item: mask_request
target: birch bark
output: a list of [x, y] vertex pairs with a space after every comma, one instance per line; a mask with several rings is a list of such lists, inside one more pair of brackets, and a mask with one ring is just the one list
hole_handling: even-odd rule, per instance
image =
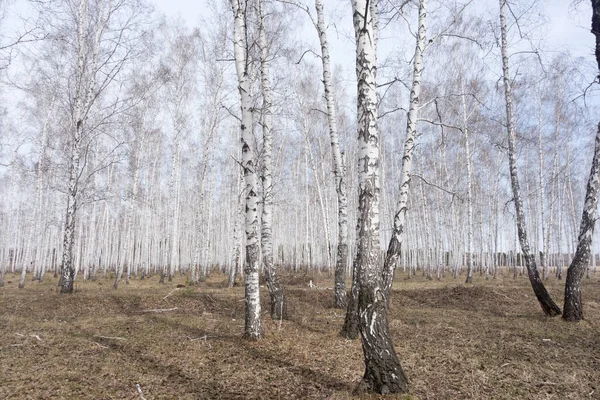
[[413, 79], [411, 88], [409, 109], [407, 117], [407, 123], [400, 179], [400, 191], [394, 219], [392, 234], [387, 251], [384, 264], [384, 280], [383, 287], [387, 298], [392, 286], [396, 262], [401, 252], [405, 228], [412, 169], [413, 153], [416, 146], [416, 137], [422, 77], [424, 65], [423, 57], [426, 44], [427, 0], [421, 0], [419, 6], [418, 27], [413, 65]]
[[357, 253], [354, 269], [358, 272], [359, 292], [358, 301], [359, 323], [365, 366], [365, 371], [362, 382], [367, 390], [383, 394], [407, 392], [407, 381], [393, 346], [387, 322], [388, 293], [383, 285], [383, 271], [379, 265], [380, 249], [379, 237], [380, 231], [379, 209], [380, 195], [380, 182], [379, 135], [377, 123], [377, 109], [378, 101], [376, 76], [377, 60], [378, 10], [377, 0], [353, 0], [353, 18], [356, 40], [357, 110], [358, 132], [358, 175], [359, 191]]
[[248, 339], [258, 339], [262, 337], [262, 325], [260, 317], [261, 309], [259, 293], [259, 274], [258, 197], [257, 176], [256, 167], [254, 159], [255, 149], [253, 134], [253, 117], [251, 91], [251, 82], [249, 72], [247, 25], [247, 0], [231, 0], [231, 4], [234, 18], [234, 53], [242, 118], [240, 127], [241, 131], [242, 165], [246, 187], [245, 227], [246, 237], [245, 284], [245, 332], [244, 336]]
[[331, 66], [324, 14], [323, 0], [315, 0], [315, 7], [318, 21], [313, 21], [319, 36], [321, 51], [324, 91], [327, 109], [327, 114], [333, 161], [333, 169], [338, 205], [338, 238], [337, 257], [335, 269], [334, 288], [334, 296], [335, 306], [343, 309], [346, 305], [345, 271], [348, 260], [348, 203], [346, 191], [345, 170], [343, 155], [340, 148], [337, 123], [337, 113], [333, 96]]
[[[586, 196], [580, 225], [577, 248], [573, 259], [567, 271], [563, 319], [575, 322], [583, 319], [583, 309], [581, 281], [589, 263], [594, 229], [596, 221], [598, 201], [598, 192], [600, 188], [600, 124], [598, 124], [593, 159], [586, 190]], [[595, 36], [596, 44], [595, 56], [600, 72], [600, 0], [592, 0], [593, 15], [592, 20], [592, 32]]]
[[258, 6], [259, 10], [259, 32], [260, 64], [261, 84], [263, 100], [262, 121], [263, 147], [263, 173], [262, 177], [263, 195], [261, 242], [265, 279], [270, 297], [271, 318], [276, 320], [287, 319], [287, 306], [283, 286], [279, 281], [273, 260], [273, 243], [272, 232], [273, 210], [272, 147], [273, 138], [272, 129], [272, 92], [269, 75], [270, 63], [268, 59], [269, 51], [265, 29], [265, 20], [263, 8], [263, 1], [259, 0]]
[[508, 58], [507, 27], [505, 14], [506, 0], [499, 0], [500, 8], [501, 47], [506, 108], [507, 127], [508, 135], [508, 149], [510, 176], [516, 215], [518, 236], [523, 256], [529, 279], [537, 299], [541, 306], [544, 313], [548, 316], [555, 316], [561, 314], [561, 310], [554, 302], [547, 291], [539, 275], [534, 258], [531, 253], [525, 225], [526, 220], [523, 208], [517, 171], [515, 150], [516, 135], [514, 126], [511, 87]]

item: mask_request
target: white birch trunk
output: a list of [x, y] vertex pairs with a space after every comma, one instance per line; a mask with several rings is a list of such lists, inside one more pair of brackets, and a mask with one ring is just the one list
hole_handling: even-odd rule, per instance
[[379, 213], [380, 194], [379, 161], [379, 135], [377, 123], [377, 108], [378, 102], [376, 77], [377, 61], [378, 7], [376, 0], [354, 0], [353, 5], [353, 16], [356, 40], [357, 101], [358, 143], [358, 176], [359, 192], [357, 252], [354, 274], [358, 274], [359, 290], [358, 306], [359, 318], [359, 326], [362, 342], [365, 365], [363, 383], [367, 390], [383, 394], [407, 392], [407, 381], [394, 349], [388, 328], [387, 315], [387, 292], [383, 285], [383, 276], [379, 261], [380, 256], [379, 231], [380, 226]]
[[505, 14], [506, 0], [499, 0], [500, 6], [501, 46], [503, 73], [503, 79], [505, 92], [507, 129], [508, 133], [509, 163], [511, 183], [516, 214], [518, 235], [529, 279], [535, 294], [545, 314], [549, 316], [561, 315], [560, 309], [553, 301], [540, 278], [535, 264], [535, 260], [531, 254], [525, 224], [526, 219], [523, 208], [517, 171], [516, 158], [516, 135], [514, 126], [511, 87], [508, 58], [507, 27]]
[[426, 45], [427, 0], [421, 0], [419, 6], [418, 27], [413, 66], [413, 78], [409, 102], [409, 110], [407, 116], [407, 123], [400, 179], [400, 192], [395, 214], [391, 239], [387, 251], [384, 268], [384, 288], [387, 294], [391, 289], [394, 276], [396, 261], [400, 254], [406, 225], [406, 216], [408, 209], [408, 201], [411, 177], [413, 154], [416, 144], [416, 137], [421, 88], [422, 75], [424, 66], [423, 57]]
[[312, 20], [318, 32], [321, 49], [321, 59], [322, 63], [324, 91], [327, 109], [327, 114], [333, 161], [333, 168], [336, 192], [338, 203], [338, 242], [337, 257], [335, 271], [334, 299], [336, 307], [342, 308], [346, 306], [345, 271], [348, 259], [348, 203], [346, 191], [345, 170], [343, 155], [340, 149], [338, 134], [337, 119], [337, 112], [335, 106], [332, 85], [331, 63], [325, 23], [323, 1], [321, 0], [315, 0], [315, 7], [317, 15], [317, 21]]
[[246, 186], [245, 228], [246, 234], [245, 287], [245, 337], [249, 339], [258, 339], [262, 337], [261, 309], [259, 293], [259, 258], [258, 191], [256, 165], [254, 160], [255, 154], [255, 149], [253, 133], [253, 118], [250, 75], [249, 70], [248, 49], [246, 3], [241, 0], [231, 0], [231, 4], [234, 18], [234, 52], [242, 118], [241, 124], [242, 165], [244, 172], [244, 179]]
[[467, 255], [466, 253], [467, 272], [466, 283], [472, 283], [473, 267], [473, 205], [472, 182], [472, 169], [470, 145], [469, 130], [467, 123], [467, 113], [466, 96], [464, 93], [464, 86], [461, 78], [461, 89], [463, 93], [461, 94], [462, 106], [462, 114], [463, 122], [462, 127], [465, 140], [465, 153], [467, 172]]
[[280, 320], [287, 317], [287, 307], [283, 287], [279, 281], [273, 261], [273, 244], [272, 231], [273, 213], [272, 144], [273, 140], [272, 127], [272, 92], [270, 84], [269, 72], [270, 64], [268, 59], [269, 55], [268, 46], [265, 30], [265, 20], [263, 8], [263, 0], [259, 0], [259, 37], [260, 59], [261, 86], [263, 99], [262, 122], [263, 148], [262, 154], [263, 158], [263, 173], [262, 177], [263, 191], [262, 223], [261, 236], [261, 245], [265, 278], [270, 297], [271, 317], [275, 320]]

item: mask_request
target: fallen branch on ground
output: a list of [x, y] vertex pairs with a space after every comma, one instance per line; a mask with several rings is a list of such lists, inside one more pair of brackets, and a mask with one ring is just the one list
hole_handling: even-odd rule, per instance
[[178, 307], [172, 307], [174, 308], [162, 309], [155, 309], [143, 310], [140, 312], [145, 313], [157, 313], [168, 312], [173, 311], [178, 309]]
[[140, 385], [139, 382], [137, 385], [136, 383], [136, 387], [138, 394], [139, 392], [140, 400], [146, 400], [144, 396], [143, 397], [143, 393]]
[[163, 296], [163, 300], [168, 298], [172, 293], [178, 290], [179, 290], [179, 288], [175, 288], [164, 297]]
[[105, 336], [95, 335], [94, 337], [103, 339], [114, 340], [122, 340], [124, 341], [128, 339], [121, 337], [115, 337]]
[[498, 292], [494, 290], [493, 291], [494, 293], [498, 295], [502, 296], [508, 299], [509, 300], [514, 302], [515, 300], [511, 298], [510, 298], [504, 294]]

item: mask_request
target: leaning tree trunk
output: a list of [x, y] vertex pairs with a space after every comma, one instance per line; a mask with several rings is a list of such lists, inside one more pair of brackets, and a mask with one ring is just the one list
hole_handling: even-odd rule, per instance
[[394, 349], [388, 327], [387, 314], [388, 305], [386, 289], [383, 285], [383, 272], [379, 262], [380, 245], [379, 241], [380, 227], [379, 215], [380, 191], [379, 162], [379, 136], [377, 124], [377, 94], [376, 71], [377, 65], [376, 50], [378, 17], [377, 0], [354, 0], [353, 5], [353, 16], [357, 48], [356, 55], [357, 88], [358, 154], [359, 191], [357, 253], [355, 268], [358, 272], [359, 286], [358, 306], [359, 316], [359, 328], [361, 336], [365, 365], [365, 370], [362, 383], [368, 391], [384, 394], [389, 393], [401, 393], [407, 391], [407, 380]]
[[396, 263], [401, 253], [401, 249], [404, 238], [404, 233], [408, 208], [408, 199], [411, 180], [412, 163], [414, 150], [417, 144], [416, 139], [419, 106], [420, 100], [422, 75], [424, 66], [423, 57], [426, 44], [426, 26], [427, 0], [421, 0], [419, 7], [418, 27], [416, 45], [413, 66], [413, 80], [410, 95], [410, 103], [407, 118], [406, 135], [401, 169], [399, 198], [394, 218], [393, 229], [385, 258], [383, 275], [385, 294], [389, 295], [393, 282]]
[[593, 234], [596, 219], [598, 200], [598, 191], [600, 187], [600, 125], [599, 123], [595, 141], [595, 149], [586, 191], [586, 196], [581, 221], [577, 248], [573, 259], [568, 269], [565, 287], [565, 294], [563, 320], [572, 321], [578, 321], [583, 319], [583, 314], [581, 286], [581, 281], [586, 270], [589, 264]]
[[561, 310], [553, 301], [545, 287], [539, 275], [534, 258], [531, 253], [527, 236], [525, 218], [521, 196], [516, 164], [515, 147], [516, 137], [513, 118], [512, 101], [508, 59], [507, 30], [505, 12], [506, 0], [499, 0], [500, 4], [501, 41], [501, 47], [503, 70], [503, 78], [505, 90], [505, 94], [508, 134], [508, 151], [510, 175], [516, 214], [518, 237], [529, 279], [535, 294], [544, 312], [548, 316], [555, 316], [561, 314]]
[[248, 60], [248, 45], [246, 35], [246, 7], [238, 0], [230, 0], [234, 17], [234, 52], [242, 117], [241, 122], [242, 165], [246, 187], [245, 227], [246, 235], [245, 282], [245, 337], [249, 339], [258, 339], [262, 337], [262, 325], [260, 317], [261, 309], [259, 293], [259, 257], [258, 216], [258, 197], [256, 171], [256, 166], [254, 160], [254, 139], [252, 131], [253, 123], [251, 89]]
[[261, 53], [261, 82], [263, 99], [262, 122], [263, 144], [263, 174], [262, 178], [263, 188], [263, 196], [261, 242], [265, 279], [270, 297], [271, 318], [276, 320], [287, 319], [287, 307], [284, 294], [283, 285], [279, 282], [273, 260], [273, 241], [272, 237], [273, 203], [272, 154], [272, 92], [269, 79], [268, 47], [264, 24], [263, 1], [259, 0], [258, 4], [260, 21], [259, 30], [259, 45]]
[[[581, 282], [585, 271], [588, 267], [590, 257], [593, 234], [596, 219], [598, 200], [598, 192], [600, 188], [600, 125], [599, 123], [595, 140], [595, 147], [590, 174], [588, 180], [586, 195], [580, 226], [577, 248], [573, 259], [568, 269], [565, 287], [565, 294], [563, 320], [572, 321], [579, 321], [583, 319], [583, 308], [581, 286]], [[595, 56], [600, 72], [600, 0], [592, 0], [593, 15], [592, 18], [592, 32], [595, 36], [596, 42]]]

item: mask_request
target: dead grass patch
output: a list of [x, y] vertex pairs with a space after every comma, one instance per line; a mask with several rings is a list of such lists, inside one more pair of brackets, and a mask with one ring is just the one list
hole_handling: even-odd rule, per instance
[[[109, 280], [79, 283], [73, 296], [59, 296], [54, 279], [39, 283], [29, 282], [23, 291], [16, 288], [17, 277], [7, 276], [13, 282], [0, 290], [0, 398], [15, 399], [87, 398], [94, 399], [137, 399], [136, 383], [140, 385], [147, 399], [350, 399], [363, 371], [361, 342], [345, 340], [338, 335], [345, 313], [333, 307], [332, 277], [299, 275], [284, 277], [291, 314], [289, 321], [271, 321], [268, 315], [268, 297], [263, 289], [265, 339], [251, 343], [241, 339], [244, 321], [243, 287], [225, 288], [226, 276], [215, 274], [205, 283], [192, 287], [176, 288], [185, 282], [185, 276], [160, 286], [157, 276], [112, 290]], [[411, 399], [600, 399], [600, 285], [597, 277], [585, 281], [584, 295], [587, 320], [577, 325], [543, 317], [525, 278], [502, 277], [488, 282], [477, 276], [474, 284], [468, 286], [457, 280], [427, 281], [420, 276], [407, 281], [399, 276], [393, 292], [389, 321], [396, 348], [410, 381]], [[548, 287], [555, 299], [560, 302], [563, 282], [549, 280]], [[361, 394], [360, 399], [380, 398]], [[312, 279], [316, 289], [307, 286]]]

